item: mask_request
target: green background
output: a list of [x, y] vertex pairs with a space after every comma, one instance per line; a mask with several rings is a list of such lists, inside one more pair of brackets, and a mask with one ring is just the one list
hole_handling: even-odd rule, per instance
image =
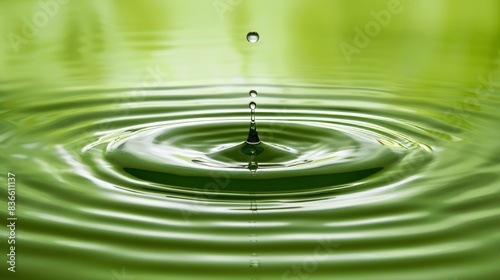
[[[7, 229], [1, 229], [1, 279], [117, 279], [218, 279], [385, 279], [497, 279], [500, 275], [500, 215], [499, 98], [500, 70], [500, 5], [499, 1], [435, 0], [394, 1], [278, 0], [231, 0], [55, 1], [0, 1], [0, 171], [3, 189], [0, 195], [2, 219], [7, 223], [7, 171], [17, 174], [17, 273], [6, 271]], [[193, 165], [188, 151], [206, 151], [224, 144], [235, 144], [245, 139], [249, 122], [248, 90], [257, 88], [257, 120], [263, 141], [293, 148], [320, 168], [281, 168], [276, 176], [293, 179], [259, 185], [276, 189], [276, 195], [253, 193], [251, 185], [269, 174], [264, 163], [254, 177], [244, 167], [237, 170], [224, 168], [233, 179], [228, 188], [208, 195], [203, 190], [210, 168]], [[141, 142], [145, 130], [171, 128], [178, 124], [182, 133], [161, 133], [166, 155], [186, 165], [162, 161], [154, 142]], [[360, 44], [356, 44], [357, 28], [363, 31], [376, 20], [373, 14], [387, 14], [392, 4], [401, 7]], [[169, 178], [135, 177], [123, 170], [138, 164], [146, 170], [186, 176], [168, 185]], [[385, 171], [357, 181], [335, 175], [343, 168], [350, 171], [380, 167]], [[247, 32], [258, 31], [261, 39], [253, 45], [245, 40]], [[341, 49], [348, 44], [357, 50], [348, 57]], [[330, 166], [341, 150], [345, 161]], [[323, 259], [315, 259], [316, 250], [329, 254]], [[344, 138], [345, 131], [364, 137]], [[325, 172], [331, 177], [306, 177]], [[383, 147], [391, 150], [379, 157]]]

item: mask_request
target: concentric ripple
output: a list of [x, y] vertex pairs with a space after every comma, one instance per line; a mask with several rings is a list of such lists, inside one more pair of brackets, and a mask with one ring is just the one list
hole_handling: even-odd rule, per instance
[[[141, 116], [142, 124], [118, 128], [85, 146], [84, 151], [93, 155], [95, 161], [105, 160], [114, 167], [108, 171], [125, 175], [131, 179], [150, 183], [146, 188], [141, 184], [139, 189], [132, 188], [131, 192], [148, 190], [165, 194], [183, 192], [215, 192], [219, 194], [245, 195], [249, 192], [274, 195], [298, 192], [323, 192], [370, 184], [373, 189], [383, 176], [389, 176], [394, 167], [411, 158], [423, 158], [411, 172], [416, 172], [432, 158], [434, 140], [418, 122], [407, 122], [403, 118], [430, 121], [420, 116], [405, 116], [399, 112], [385, 111], [386, 117], [373, 109], [374, 103], [346, 99], [345, 93], [353, 89], [305, 87], [287, 87], [286, 104], [282, 94], [283, 89], [261, 85], [259, 103], [264, 108], [257, 112], [257, 124], [262, 143], [258, 145], [244, 144], [249, 120], [246, 109], [247, 99], [241, 93], [244, 87], [219, 87], [224, 94], [204, 95], [203, 100], [195, 101], [187, 96], [198, 96], [215, 88], [181, 88], [183, 100], [175, 102], [182, 111], [169, 108], [169, 101], [152, 101], [159, 94], [166, 95], [171, 101], [173, 95], [169, 89], [157, 90], [139, 104], [134, 104], [134, 111], [149, 110], [149, 114]], [[319, 100], [325, 94], [339, 96], [328, 101]], [[168, 108], [169, 114], [156, 114], [162, 108]], [[224, 180], [215, 178], [214, 173], [223, 174]], [[406, 174], [397, 179], [403, 179], [414, 174]], [[298, 95], [309, 97], [293, 99]], [[128, 119], [136, 117], [129, 114]], [[199, 106], [190, 106], [196, 102]]]
[[[486, 169], [484, 159], [474, 156], [473, 150], [463, 148], [463, 130], [439, 115], [447, 106], [431, 101], [408, 102], [403, 93], [367, 88], [253, 85], [259, 93], [256, 119], [261, 145], [245, 144], [249, 121], [247, 85], [211, 86], [150, 89], [140, 97], [127, 99], [128, 89], [102, 93], [73, 92], [71, 97], [53, 100], [49, 97], [26, 105], [18, 111], [17, 129], [3, 136], [2, 142], [10, 148], [9, 167], [19, 171], [29, 158], [37, 168], [28, 183], [31, 192], [24, 193], [26, 231], [32, 247], [41, 248], [34, 256], [45, 254], [45, 247], [37, 243], [40, 237], [53, 241], [57, 248], [112, 255], [120, 263], [138, 259], [151, 263], [146, 270], [130, 270], [135, 273], [159, 280], [165, 267], [193, 266], [193, 259], [211, 260], [210, 265], [225, 268], [230, 264], [227, 279], [233, 279], [241, 267], [246, 267], [253, 254], [263, 254], [262, 262], [277, 279], [295, 263], [301, 263], [320, 244], [332, 244], [336, 249], [321, 265], [320, 279], [329, 279], [332, 273], [357, 277], [352, 265], [377, 264], [373, 255], [383, 258], [384, 271], [391, 270], [394, 263], [406, 263], [438, 253], [440, 257], [456, 256], [465, 257], [470, 253], [491, 256], [495, 238], [482, 245], [455, 236], [440, 245], [425, 242], [435, 234], [446, 236], [469, 225], [461, 223], [488, 224], [499, 215], [491, 199], [481, 194], [499, 179], [494, 173], [495, 163]], [[484, 210], [459, 213], [456, 218], [437, 219], [433, 211], [445, 213], [462, 206], [473, 209], [478, 202]], [[457, 164], [471, 168], [482, 166], [483, 174], [456, 174]], [[264, 248], [250, 249], [247, 235], [255, 232]], [[144, 252], [140, 257], [122, 254], [121, 246]], [[249, 230], [247, 226], [254, 216], [259, 214], [258, 228]], [[164, 252], [159, 247], [183, 253], [181, 258]], [[196, 279], [196, 272], [185, 272], [183, 279]], [[101, 278], [110, 270], [97, 270], [94, 278]], [[61, 227], [70, 233], [61, 239], [57, 233]], [[104, 235], [107, 241], [95, 244], [94, 237], [100, 240]], [[85, 232], [89, 237], [73, 237], [77, 233]], [[385, 279], [382, 271], [372, 279]], [[123, 240], [114, 237], [127, 231]], [[77, 225], [71, 217], [82, 217]], [[476, 231], [477, 237], [483, 236], [484, 231]], [[39, 223], [55, 225], [41, 228]], [[445, 275], [438, 270], [433, 275]], [[449, 197], [451, 191], [459, 195]], [[35, 178], [46, 178], [46, 183]], [[246, 254], [247, 249], [257, 253]]]

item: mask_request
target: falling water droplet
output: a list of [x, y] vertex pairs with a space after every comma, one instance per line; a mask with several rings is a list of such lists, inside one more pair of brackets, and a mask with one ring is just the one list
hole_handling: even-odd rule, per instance
[[256, 43], [259, 39], [260, 37], [258, 33], [256, 32], [249, 32], [247, 35], [247, 41], [251, 43]]
[[251, 102], [250, 101], [249, 106], [251, 110], [255, 110], [256, 108], [256, 103], [255, 102]]
[[255, 90], [251, 90], [249, 93], [250, 97], [254, 98], [257, 97], [257, 92]]

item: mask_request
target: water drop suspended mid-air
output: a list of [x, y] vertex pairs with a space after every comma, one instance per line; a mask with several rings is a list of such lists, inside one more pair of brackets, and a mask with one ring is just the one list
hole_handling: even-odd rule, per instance
[[251, 102], [250, 101], [249, 106], [251, 110], [255, 110], [256, 108], [256, 103], [255, 102]]
[[252, 89], [249, 93], [249, 96], [253, 98], [257, 97], [257, 91], [253, 90]]
[[259, 35], [257, 32], [249, 32], [247, 35], [247, 41], [251, 43], [257, 43], [255, 42], [259, 41], [260, 36]]

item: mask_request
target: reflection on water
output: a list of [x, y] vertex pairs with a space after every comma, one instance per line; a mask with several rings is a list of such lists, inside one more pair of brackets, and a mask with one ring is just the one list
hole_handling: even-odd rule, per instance
[[[357, 28], [365, 28], [388, 8], [388, 1], [261, 1], [95, 1], [70, 1], [66, 2], [5, 1], [0, 4], [0, 165], [1, 173], [15, 172], [18, 191], [18, 270], [13, 279], [233, 279], [497, 279], [498, 275], [500, 163], [499, 124], [500, 45], [497, 2], [401, 1], [401, 12], [393, 14], [377, 34], [369, 37], [369, 43], [347, 59], [340, 45], [355, 44]], [[259, 108], [257, 117], [251, 107], [252, 102]], [[6, 206], [6, 196], [0, 196], [1, 204]]]

